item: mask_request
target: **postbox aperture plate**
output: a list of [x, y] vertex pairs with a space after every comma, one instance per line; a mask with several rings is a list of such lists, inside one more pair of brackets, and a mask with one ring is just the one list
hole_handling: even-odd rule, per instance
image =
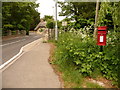
[[104, 40], [104, 36], [100, 36], [100, 42], [103, 42]]

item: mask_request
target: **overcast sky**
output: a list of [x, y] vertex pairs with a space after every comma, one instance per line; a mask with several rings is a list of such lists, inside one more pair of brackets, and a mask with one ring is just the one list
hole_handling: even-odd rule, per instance
[[[39, 6], [38, 10], [40, 13], [40, 18], [43, 18], [45, 14], [46, 15], [50, 15], [55, 17], [55, 2], [52, 0], [37, 0], [36, 4], [37, 3], [40, 3], [40, 8]], [[58, 15], [58, 20], [62, 20], [64, 17]], [[62, 11], [60, 10], [62, 9], [58, 8], [58, 12]], [[61, 1], [65, 1], [63, 0], [58, 0]]]

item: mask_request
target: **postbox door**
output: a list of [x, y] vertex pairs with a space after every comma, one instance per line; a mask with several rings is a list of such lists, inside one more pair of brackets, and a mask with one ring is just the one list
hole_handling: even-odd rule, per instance
[[97, 45], [104, 46], [106, 45], [106, 35], [104, 34], [98, 34]]

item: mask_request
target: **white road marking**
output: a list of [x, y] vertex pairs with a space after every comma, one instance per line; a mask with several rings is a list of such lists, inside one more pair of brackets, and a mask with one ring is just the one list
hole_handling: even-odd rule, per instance
[[1, 45], [0, 46], [4, 46], [16, 43], [26, 40], [27, 39], [23, 39], [21, 40], [20, 40], [13, 42]]
[[0, 70], [3, 71], [5, 70], [11, 65], [15, 62], [18, 60], [16, 59], [19, 59], [23, 54], [24, 56], [25, 52], [22, 52], [22, 53], [18, 55], [15, 59], [11, 60], [11, 62], [5, 63], [0, 66]]
[[16, 55], [11, 58], [11, 59], [4, 63], [5, 64], [0, 65], [0, 69], [1, 69], [7, 65], [17, 57], [23, 52], [23, 46], [20, 50], [20, 52]]
[[[4, 67], [5, 68], [5, 66], [9, 65], [12, 61], [13, 61], [12, 65], [14, 62], [14, 60], [16, 60], [22, 56], [25, 52], [24, 53], [24, 48], [32, 44], [38, 40], [36, 40], [22, 47], [17, 55], [14, 56], [6, 62], [4, 64], [0, 65], [0, 69], [1, 71]], [[8, 67], [9, 67], [10, 66], [8, 66]], [[5, 70], [5, 69], [4, 69], [4, 70]]]

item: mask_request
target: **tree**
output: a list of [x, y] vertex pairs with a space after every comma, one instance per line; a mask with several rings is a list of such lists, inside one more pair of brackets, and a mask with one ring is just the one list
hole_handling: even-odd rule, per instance
[[100, 6], [100, 8], [98, 18], [99, 18], [98, 23], [99, 26], [107, 26], [111, 29], [114, 29], [114, 31], [118, 30], [119, 22], [119, 16], [120, 18], [119, 14], [120, 4], [119, 2], [102, 2]]
[[48, 21], [49, 19], [54, 20], [53, 17], [54, 16], [45, 15], [43, 19], [45, 20], [43, 21]]
[[93, 36], [96, 40], [97, 31], [97, 28], [98, 16], [99, 4], [99, 0], [97, 0], [96, 5], [96, 12], [95, 19], [94, 32]]
[[48, 35], [49, 39], [52, 38], [54, 38], [55, 32], [54, 31], [55, 25], [55, 21], [52, 19], [48, 19], [47, 22], [46, 27], [47, 25], [48, 31]]
[[75, 20], [76, 21], [75, 25], [77, 25], [79, 23], [79, 19], [82, 19], [80, 18], [85, 19], [94, 18], [95, 14], [94, 10], [95, 12], [95, 3], [93, 2], [68, 2], [70, 3], [66, 2], [58, 2], [59, 6], [59, 8], [60, 6], [62, 10], [59, 14], [61, 15], [59, 16], [64, 16], [68, 17], [72, 20]]
[[55, 25], [55, 21], [51, 20], [53, 19], [48, 19], [47, 23], [46, 27], [47, 25], [47, 28], [52, 29], [54, 29]]
[[[31, 27], [33, 29], [36, 25], [38, 22], [39, 19], [40, 21], [40, 15], [36, 9], [36, 8], [40, 5], [33, 2], [3, 2], [2, 12], [3, 16], [2, 22], [4, 23], [2, 24], [3, 26], [7, 24], [13, 25], [13, 28], [11, 29], [16, 30], [20, 30], [25, 29], [26, 31], [26, 35], [29, 35], [29, 31]], [[4, 27], [3, 30], [6, 30]]]

